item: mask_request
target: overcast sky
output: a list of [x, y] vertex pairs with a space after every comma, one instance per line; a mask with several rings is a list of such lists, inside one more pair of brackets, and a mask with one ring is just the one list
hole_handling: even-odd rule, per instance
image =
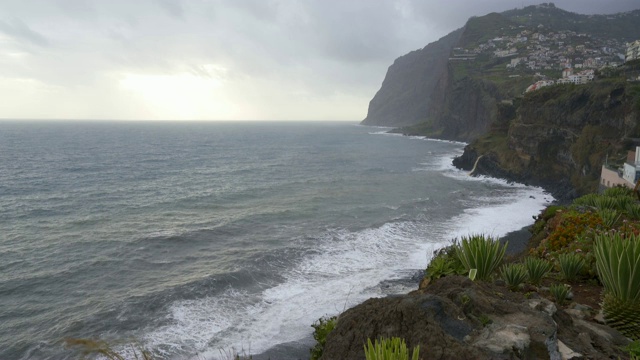
[[[534, 1], [478, 0], [307, 0], [0, 0], [0, 118], [114, 119], [307, 120], [360, 120], [365, 117], [368, 103], [380, 86], [388, 67], [396, 57], [425, 46], [464, 24], [468, 17], [538, 3]], [[640, 0], [555, 0], [556, 6], [579, 13], [611, 13], [640, 8]]]

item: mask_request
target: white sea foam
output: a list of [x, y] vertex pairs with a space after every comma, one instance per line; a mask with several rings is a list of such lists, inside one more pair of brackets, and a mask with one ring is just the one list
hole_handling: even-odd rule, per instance
[[149, 331], [144, 341], [150, 348], [167, 348], [169, 353], [183, 349], [199, 352], [199, 358], [211, 359], [219, 357], [221, 349], [247, 349], [254, 354], [263, 352], [277, 344], [298, 341], [311, 335], [311, 324], [321, 316], [338, 314], [346, 307], [352, 306], [369, 298], [388, 295], [388, 290], [380, 285], [381, 281], [405, 278], [408, 271], [425, 268], [434, 250], [448, 244], [449, 240], [472, 233], [484, 233], [496, 236], [501, 236], [530, 224], [533, 216], [554, 199], [542, 189], [485, 177], [471, 177], [465, 172], [451, 166], [452, 153], [432, 159], [423, 165], [430, 169], [439, 169], [446, 176], [463, 181], [491, 183], [514, 188], [507, 196], [471, 199], [477, 205], [442, 223], [392, 222], [379, 227], [354, 232], [343, 229], [329, 229], [317, 241], [316, 248], [302, 261], [282, 274], [286, 281], [254, 295], [229, 289], [221, 295], [197, 300], [179, 301], [170, 306], [169, 325]]
[[370, 135], [380, 135], [397, 136], [403, 136], [403, 134], [399, 133], [391, 133], [390, 134], [389, 129], [385, 130], [372, 132], [369, 132]]

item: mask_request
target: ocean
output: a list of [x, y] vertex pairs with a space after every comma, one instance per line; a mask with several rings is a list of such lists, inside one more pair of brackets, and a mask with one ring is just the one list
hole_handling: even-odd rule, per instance
[[452, 158], [462, 153], [464, 144], [387, 134], [385, 129], [342, 122], [170, 122], [60, 121], [0, 121], [0, 359], [75, 359], [78, 353], [64, 347], [64, 338], [97, 338], [109, 341], [118, 351], [131, 355], [125, 342], [134, 341], [161, 359], [218, 359], [235, 350], [257, 359], [305, 359], [313, 342], [311, 324], [322, 316], [331, 316], [370, 298], [413, 291], [434, 250], [463, 235], [482, 232], [498, 237], [532, 223], [532, 217], [554, 198], [541, 189], [484, 177], [473, 177], [451, 166]]

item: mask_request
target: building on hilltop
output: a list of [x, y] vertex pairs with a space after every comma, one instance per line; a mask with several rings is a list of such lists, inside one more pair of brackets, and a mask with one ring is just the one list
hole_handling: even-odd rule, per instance
[[528, 87], [525, 91], [525, 93], [528, 92], [533, 91], [546, 86], [550, 86], [555, 84], [555, 81], [553, 80], [540, 80], [533, 84]]
[[628, 44], [625, 58], [625, 62], [636, 60], [640, 58], [640, 40], [637, 40], [633, 42]]

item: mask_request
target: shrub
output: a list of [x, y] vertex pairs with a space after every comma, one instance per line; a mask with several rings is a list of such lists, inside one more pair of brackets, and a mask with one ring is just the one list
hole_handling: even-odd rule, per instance
[[476, 278], [480, 280], [487, 280], [502, 261], [506, 250], [507, 244], [501, 245], [499, 240], [481, 235], [473, 235], [469, 237], [463, 237], [460, 244], [457, 246], [456, 253], [461, 262], [467, 270], [477, 269]]
[[630, 234], [626, 240], [617, 233], [597, 236], [594, 250], [596, 258], [596, 266], [599, 277], [604, 286], [605, 290], [602, 306], [603, 314], [606, 322], [626, 336], [635, 340], [640, 339], [640, 236]]
[[560, 269], [564, 279], [571, 282], [576, 280], [577, 276], [583, 268], [585, 263], [584, 259], [581, 255], [573, 253], [568, 253], [566, 254], [559, 254], [558, 258]]
[[511, 290], [515, 290], [526, 280], [528, 275], [524, 265], [522, 264], [507, 264], [502, 266], [501, 270], [502, 278], [506, 284]]
[[312, 326], [315, 330], [314, 331], [313, 336], [317, 343], [314, 347], [310, 349], [311, 356], [309, 360], [315, 360], [319, 359], [322, 355], [324, 347], [328, 334], [334, 329], [337, 324], [337, 316], [331, 317], [323, 317], [317, 320]]
[[534, 285], [538, 285], [543, 277], [552, 269], [552, 265], [550, 262], [543, 259], [532, 257], [527, 257], [524, 262], [525, 267], [528, 275], [529, 282]]
[[567, 285], [563, 284], [555, 284], [550, 287], [550, 292], [551, 294], [559, 305], [563, 304], [569, 292], [569, 288]]
[[[397, 337], [394, 337], [390, 339], [383, 338], [372, 343], [370, 338], [364, 346], [366, 360], [409, 360], [409, 351], [404, 340]], [[411, 359], [414, 360], [418, 360], [419, 356], [419, 345], [413, 348]]]
[[629, 344], [623, 349], [628, 352], [630, 357], [630, 360], [640, 360], [640, 342], [639, 340], [635, 340]]
[[425, 277], [429, 278], [432, 281], [444, 276], [453, 275], [462, 275], [467, 271], [456, 255], [456, 247], [453, 245], [434, 252], [434, 256], [427, 268]]
[[530, 231], [534, 235], [541, 233], [548, 221], [552, 218], [559, 212], [563, 211], [565, 208], [562, 206], [553, 205], [544, 209], [538, 216], [533, 218], [536, 220]]
[[550, 219], [554, 216], [555, 216], [558, 211], [560, 211], [564, 210], [564, 206], [553, 205], [548, 207], [543, 211], [542, 215], [542, 219], [546, 221]]
[[551, 233], [546, 241], [540, 246], [545, 246], [547, 251], [557, 251], [566, 247], [588, 231], [590, 230], [599, 228], [602, 224], [602, 220], [598, 214], [587, 212], [585, 213], [569, 212], [563, 214], [559, 223]]

